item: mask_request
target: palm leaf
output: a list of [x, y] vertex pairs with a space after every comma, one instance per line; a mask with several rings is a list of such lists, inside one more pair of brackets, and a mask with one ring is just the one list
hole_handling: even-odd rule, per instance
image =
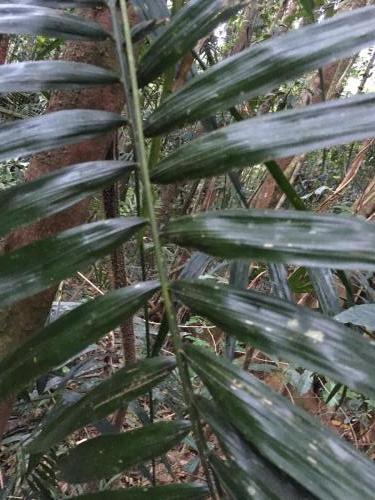
[[172, 19], [168, 26], [152, 44], [141, 60], [138, 75], [139, 82], [142, 86], [164, 73], [168, 68], [172, 66], [193, 47], [197, 41], [212, 31], [216, 26], [229, 18], [239, 10], [245, 4], [244, 0], [194, 0], [188, 2]]
[[256, 490], [256, 498], [267, 500], [273, 498], [287, 498], [291, 500], [310, 499], [314, 497], [304, 488], [294, 481], [283, 472], [266, 459], [256, 450], [250, 447], [230, 423], [226, 417], [212, 401], [202, 397], [197, 397], [195, 401], [200, 414], [209, 425], [214, 432], [226, 454], [231, 460], [222, 463], [213, 452], [210, 457], [211, 464], [223, 487], [228, 493], [231, 498], [246, 498], [251, 490]]
[[143, 394], [166, 378], [175, 367], [174, 358], [163, 358], [159, 357], [140, 362], [131, 366], [122, 368], [108, 379], [101, 383], [74, 404], [63, 408], [56, 415], [52, 415], [42, 426], [40, 434], [28, 444], [27, 448], [29, 452], [34, 454], [44, 451], [55, 445], [76, 429], [80, 429], [89, 423], [93, 423], [112, 413], [127, 402]]
[[56, 61], [38, 61], [9, 64], [0, 66], [0, 94], [4, 94], [10, 92], [35, 92], [53, 89], [77, 89], [90, 87], [107, 84], [113, 84], [118, 82], [118, 78], [116, 74], [106, 69], [87, 64], [74, 62]]
[[249, 344], [277, 358], [285, 359], [307, 368], [322, 373], [374, 398], [375, 394], [373, 383], [373, 368], [375, 360], [375, 346], [352, 330], [329, 318], [304, 308], [274, 297], [249, 290], [241, 291], [231, 288], [193, 281], [181, 281], [173, 284], [172, 290], [181, 301], [244, 343]]
[[54, 214], [63, 210], [77, 203], [124, 176], [134, 168], [134, 164], [121, 161], [98, 161], [73, 165], [40, 177], [34, 181], [7, 189], [0, 192], [0, 236], [17, 227]]
[[129, 468], [163, 454], [180, 441], [190, 432], [190, 423], [186, 421], [175, 421], [173, 422], [161, 422], [149, 425], [136, 430], [113, 436], [104, 436], [90, 440], [72, 450], [58, 461], [58, 467], [61, 471], [61, 476], [63, 480], [73, 483], [85, 482], [104, 478], [108, 478]]
[[183, 146], [156, 165], [152, 172], [152, 181], [158, 183], [167, 183], [222, 174], [234, 169], [256, 164], [274, 159], [305, 153], [330, 146], [366, 139], [375, 135], [375, 124], [373, 118], [375, 110], [375, 93], [346, 99], [339, 100], [281, 112], [269, 114], [237, 123], [206, 135]]
[[164, 241], [195, 248], [220, 257], [231, 258], [252, 258], [264, 261], [279, 262], [317, 267], [330, 267], [360, 269], [375, 269], [375, 229], [374, 225], [360, 218], [335, 215], [319, 215], [307, 212], [287, 210], [280, 211], [264, 210], [225, 210], [227, 211], [208, 212], [174, 219], [165, 227], [162, 233]]
[[111, 35], [98, 24], [73, 15], [67, 14], [45, 7], [41, 7], [33, 5], [26, 5], [22, 3], [7, 4], [0, 4], [0, 33], [13, 34], [21, 34], [44, 35], [58, 38], [79, 39], [88, 39], [103, 40]]
[[14, 252], [8, 253], [0, 257], [0, 267], [2, 271], [0, 277], [0, 307], [4, 307], [38, 292], [51, 287], [84, 266], [94, 262], [108, 253], [114, 248], [131, 237], [146, 225], [145, 220], [135, 217], [129, 217], [97, 222], [77, 227], [63, 232], [56, 236], [35, 242]]
[[110, 131], [110, 130], [125, 124], [125, 120], [119, 115], [110, 112], [91, 110], [67, 110], [65, 111], [52, 112], [45, 115], [30, 119], [6, 123], [0, 125], [0, 160], [7, 160], [22, 156], [26, 156], [47, 150], [82, 141]]
[[[196, 372], [200, 376], [229, 421], [260, 454], [291, 477], [318, 498], [326, 500], [341, 500], [345, 498], [356, 498], [369, 499], [373, 498], [375, 470], [374, 464], [329, 430], [323, 427], [312, 417], [302, 410], [291, 404], [283, 397], [275, 393], [264, 384], [252, 376], [246, 374], [232, 364], [215, 356], [208, 351], [192, 346], [186, 346], [185, 350], [187, 359]], [[349, 467], [352, 474], [347, 474]]]
[[127, 318], [133, 315], [158, 288], [158, 282], [144, 282], [139, 284], [113, 291], [78, 307], [54, 321], [13, 352], [10, 356], [3, 359], [0, 363], [1, 378], [0, 383], [0, 397], [4, 398], [10, 394], [17, 392], [25, 387], [38, 377], [56, 367], [75, 355], [97, 340]]
[[168, 98], [147, 120], [145, 131], [149, 136], [163, 133], [179, 125], [212, 115], [217, 111], [227, 109], [235, 104], [270, 91], [285, 81], [292, 80], [306, 72], [357, 52], [362, 48], [372, 45], [375, 39], [375, 7], [369, 7], [336, 16], [332, 19], [308, 26], [249, 48], [238, 54], [228, 58], [190, 81], [185, 87]]

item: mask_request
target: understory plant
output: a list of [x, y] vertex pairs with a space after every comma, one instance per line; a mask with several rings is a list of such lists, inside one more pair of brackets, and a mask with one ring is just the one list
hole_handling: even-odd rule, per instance
[[[67, 109], [24, 120], [4, 123], [0, 127], [0, 161], [6, 161], [89, 139], [125, 126], [132, 139], [134, 161], [106, 160], [72, 165], [0, 193], [0, 237], [72, 207], [84, 199], [132, 173], [139, 181], [140, 199], [137, 216], [117, 218], [81, 225], [6, 253], [0, 257], [0, 309], [4, 309], [49, 288], [103, 257], [135, 235], [141, 241], [146, 230], [152, 239], [158, 278], [118, 289], [87, 302], [36, 332], [30, 339], [6, 353], [0, 363], [0, 398], [4, 401], [104, 336], [127, 318], [131, 318], [155, 293], [161, 292], [165, 319], [144, 360], [120, 369], [75, 402], [52, 412], [39, 431], [23, 445], [31, 475], [58, 444], [73, 432], [106, 417], [157, 386], [177, 369], [187, 410], [186, 420], [152, 422], [136, 430], [95, 437], [52, 459], [51, 466], [58, 480], [73, 484], [95, 483], [161, 456], [192, 432], [205, 476], [205, 482], [91, 492], [76, 498], [140, 498], [327, 499], [373, 499], [375, 484], [375, 468], [372, 462], [312, 417], [235, 364], [230, 356], [218, 356], [206, 348], [183, 341], [176, 316], [176, 304], [180, 302], [224, 331], [230, 339], [251, 346], [273, 357], [322, 375], [369, 398], [375, 399], [375, 341], [332, 318], [337, 300], [332, 289], [332, 271], [375, 270], [375, 227], [362, 218], [309, 213], [275, 160], [375, 136], [375, 94], [365, 94], [238, 121], [208, 133], [180, 147], [149, 168], [148, 139], [228, 110], [248, 99], [265, 94], [281, 84], [371, 46], [375, 40], [375, 7], [361, 8], [260, 43], [194, 75], [181, 89], [165, 98], [154, 112], [144, 115], [139, 92], [172, 69], [196, 42], [244, 6], [243, 0], [190, 0], [155, 37], [136, 63], [128, 7], [126, 0], [10, 1], [0, 3], [0, 32], [93, 40], [114, 39], [118, 58], [118, 73], [87, 64], [62, 61], [41, 61], [10, 64], [0, 68], [0, 93], [46, 91], [109, 84], [122, 85], [127, 100], [127, 116], [91, 109]], [[199, 179], [250, 167], [264, 162], [293, 208], [286, 210], [229, 209], [177, 217], [159, 229], [154, 204], [154, 186]], [[238, 263], [255, 261], [264, 263], [279, 280], [285, 292], [278, 297], [208, 280], [191, 279], [169, 280], [162, 246], [177, 245]], [[284, 266], [306, 267], [320, 302], [319, 312], [294, 304], [288, 292]], [[99, 7], [111, 10], [112, 32], [59, 8]], [[172, 339], [174, 358], [159, 354], [168, 334]], [[32, 480], [41, 497], [47, 496], [44, 479], [37, 473]], [[205, 389], [197, 395], [190, 379], [193, 372]], [[219, 443], [214, 449], [207, 445], [206, 425]]]

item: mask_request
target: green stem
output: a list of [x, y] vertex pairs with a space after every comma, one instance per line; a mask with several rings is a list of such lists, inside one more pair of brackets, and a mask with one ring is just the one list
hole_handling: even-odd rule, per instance
[[[124, 38], [127, 56], [131, 92], [127, 91], [132, 101], [127, 104], [133, 108], [132, 112], [134, 144], [141, 179], [143, 185], [146, 207], [148, 212], [151, 232], [154, 243], [156, 263], [161, 287], [161, 292], [175, 350], [177, 364], [182, 382], [185, 399], [187, 404], [203, 466], [207, 477], [208, 485], [214, 498], [218, 498], [215, 492], [210, 473], [206, 460], [205, 442], [197, 411], [193, 403], [188, 370], [183, 357], [183, 347], [171, 298], [168, 283], [168, 278], [161, 245], [156, 217], [153, 204], [153, 193], [149, 173], [144, 137], [138, 85], [136, 71], [136, 67], [131, 38], [130, 24], [127, 9], [126, 0], [119, 0], [124, 30]], [[121, 68], [124, 84], [126, 81], [125, 64], [121, 64]]]
[[182, 350], [182, 342], [178, 332], [177, 324], [172, 307], [172, 303], [169, 292], [167, 275], [164, 262], [156, 217], [154, 212], [152, 187], [148, 171], [148, 166], [143, 131], [142, 118], [140, 110], [140, 104], [137, 79], [135, 69], [135, 61], [131, 43], [130, 28], [125, 0], [119, 0], [124, 26], [124, 32], [127, 56], [128, 58], [130, 82], [132, 87], [132, 91], [131, 95], [133, 111], [133, 131], [135, 144], [135, 148], [141, 180], [143, 185], [146, 207], [148, 212], [151, 231], [154, 243], [155, 251], [156, 263], [160, 281], [162, 294], [171, 329], [172, 335], [176, 336], [175, 341], [178, 351]]
[[265, 164], [269, 172], [270, 172], [278, 186], [283, 192], [288, 200], [296, 210], [307, 210], [306, 206], [279, 166], [275, 161], [266, 161]]

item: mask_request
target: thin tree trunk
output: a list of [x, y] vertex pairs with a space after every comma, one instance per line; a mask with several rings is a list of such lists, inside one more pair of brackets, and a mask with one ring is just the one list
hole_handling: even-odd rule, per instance
[[[30, 335], [43, 324], [48, 314], [55, 291], [54, 287], [11, 307], [11, 313], [5, 315], [1, 322], [0, 327], [1, 344], [0, 349], [0, 359], [6, 354], [17, 347]], [[41, 153], [33, 158], [25, 175], [25, 181], [32, 181], [40, 176], [66, 166], [85, 161], [92, 161], [105, 158], [112, 141], [112, 134], [108, 134], [101, 137], [89, 140], [52, 151]], [[30, 226], [13, 232], [5, 239], [4, 251], [11, 251], [26, 245], [34, 241], [51, 236], [59, 232], [85, 222], [87, 216], [88, 200], [85, 200], [74, 207]], [[101, 109], [114, 112], [121, 112], [124, 102], [121, 86], [117, 85], [78, 91], [60, 91], [53, 94], [50, 100], [47, 112], [65, 109]], [[116, 65], [115, 51], [110, 41], [100, 42], [75, 42], [68, 42], [62, 52], [61, 59], [94, 64], [113, 69]], [[84, 17], [94, 20], [110, 29], [110, 13], [106, 10], [92, 9], [79, 13]]]
[[365, 217], [369, 220], [375, 220], [375, 176], [369, 182], [365, 189], [363, 193], [355, 203], [354, 202], [353, 209], [354, 213], [361, 215]]
[[363, 92], [365, 85], [367, 81], [371, 75], [372, 70], [375, 63], [375, 49], [371, 57], [363, 74], [360, 84], [358, 88], [358, 92], [361, 93]]
[[[111, 254], [112, 280], [112, 285], [115, 290], [129, 285], [125, 265], [125, 255], [123, 246], [118, 246]], [[129, 318], [120, 325], [123, 345], [123, 349], [125, 364], [128, 365], [136, 362], [136, 351], [134, 327], [132, 318]], [[106, 218], [113, 218], [119, 216], [119, 191], [117, 183], [103, 191], [103, 198]]]
[[5, 64], [7, 56], [9, 43], [9, 37], [5, 35], [0, 35], [0, 65], [1, 65]]
[[243, 26], [238, 35], [236, 42], [231, 51], [231, 55], [237, 54], [246, 48], [250, 45], [254, 29], [254, 25], [256, 20], [258, 16], [258, 1], [252, 1], [248, 7], [247, 6], [243, 15], [244, 22]]

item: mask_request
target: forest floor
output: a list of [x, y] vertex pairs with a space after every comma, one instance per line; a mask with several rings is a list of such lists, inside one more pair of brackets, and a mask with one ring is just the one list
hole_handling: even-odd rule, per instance
[[[46, 379], [40, 380], [32, 392], [26, 392], [20, 396], [14, 408], [9, 427], [0, 449], [1, 474], [0, 479], [0, 492], [10, 478], [22, 482], [22, 457], [14, 451], [36, 430], [55, 402], [62, 398], [65, 402], [75, 395], [82, 394], [124, 364], [120, 331], [115, 330], [101, 340], [98, 344], [91, 346], [67, 365], [49, 375]], [[286, 375], [288, 366], [281, 363], [277, 365], [263, 353], [252, 349], [249, 371], [292, 402], [308, 411], [341, 437], [375, 460], [375, 410], [367, 407], [360, 398], [350, 394], [329, 405], [325, 404], [324, 383], [317, 380], [301, 395]], [[157, 484], [204, 480], [196, 448], [193, 439], [189, 437], [154, 463]], [[101, 433], [124, 431], [138, 427], [147, 421], [149, 413], [149, 399], [145, 396], [129, 407], [121, 425], [116, 428], [114, 424], [116, 414], [94, 426], [89, 426], [74, 433], [58, 448], [57, 454], [63, 453], [67, 449]], [[97, 280], [96, 270], [92, 268], [87, 274], [81, 274], [65, 282], [59, 290], [59, 301], [54, 306], [54, 317], [59, 306], [60, 314], [90, 297], [99, 296], [109, 277], [102, 273], [102, 283]], [[177, 376], [174, 374], [154, 392], [155, 420], [168, 420], [185, 417], [185, 407], [182, 399]], [[185, 336], [192, 342], [204, 343], [215, 351], [222, 350], [223, 334], [217, 328], [213, 328], [197, 318], [184, 329]], [[114, 478], [110, 486], [147, 486], [152, 480], [153, 468], [150, 464], [139, 470], [130, 471]], [[137, 316], [134, 323], [137, 340], [138, 357], [145, 356], [143, 338], [144, 318]], [[238, 346], [235, 363], [241, 365], [249, 361], [249, 352]], [[59, 490], [65, 496], [81, 492], [64, 483], [59, 483]], [[151, 333], [156, 335], [159, 319], [155, 312], [151, 324]], [[167, 344], [163, 350], [163, 356], [171, 355], [172, 346]], [[209, 436], [209, 447], [217, 447], [213, 437]], [[34, 498], [29, 496], [8, 496], [7, 498]]]

